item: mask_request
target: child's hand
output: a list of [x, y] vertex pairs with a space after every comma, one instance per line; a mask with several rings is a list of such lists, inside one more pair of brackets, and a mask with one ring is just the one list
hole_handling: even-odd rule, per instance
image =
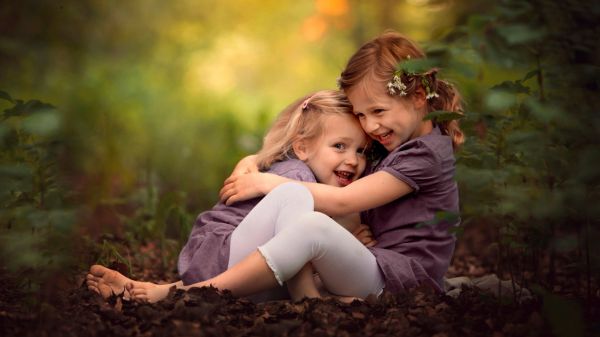
[[364, 224], [360, 224], [352, 233], [357, 239], [367, 247], [371, 247], [376, 246], [377, 242], [374, 238], [369, 226]]
[[226, 179], [223, 188], [219, 191], [220, 200], [227, 205], [230, 205], [236, 202], [246, 200], [265, 195], [278, 185], [287, 181], [287, 179], [274, 174], [266, 173], [249, 173], [241, 175], [233, 176]]
[[258, 172], [258, 168], [256, 162], [256, 155], [250, 155], [241, 159], [236, 165], [234, 169], [228, 178], [228, 179], [232, 177], [249, 173], [253, 173]]

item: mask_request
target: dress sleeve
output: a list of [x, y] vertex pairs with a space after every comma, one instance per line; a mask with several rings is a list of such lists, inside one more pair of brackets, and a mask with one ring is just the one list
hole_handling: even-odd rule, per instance
[[299, 169], [301, 170], [291, 170], [282, 175], [282, 176], [295, 180], [305, 182], [316, 182], [314, 175], [309, 171], [303, 170]]
[[291, 159], [286, 161], [277, 163], [272, 166], [271, 172], [290, 179], [305, 182], [316, 182], [316, 178], [308, 166], [304, 162], [295, 159]]
[[440, 178], [441, 172], [441, 162], [432, 149], [422, 142], [415, 142], [408, 148], [402, 149], [389, 155], [384, 164], [382, 170], [391, 174], [409, 185], [416, 193], [429, 185], [435, 184]]

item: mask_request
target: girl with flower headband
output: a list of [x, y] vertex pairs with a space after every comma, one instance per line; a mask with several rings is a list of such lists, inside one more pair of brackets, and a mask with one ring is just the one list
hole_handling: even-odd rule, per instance
[[[235, 266], [247, 256], [276, 236], [299, 215], [313, 209], [312, 200], [307, 189], [297, 184], [289, 183], [278, 188], [261, 200], [257, 198], [230, 205], [219, 203], [210, 210], [200, 214], [186, 244], [179, 255], [178, 268], [182, 280], [175, 283], [160, 285], [132, 280], [115, 271], [99, 265], [92, 266], [87, 277], [88, 288], [99, 293], [105, 298], [126, 291], [124, 296], [133, 300], [154, 302], [165, 297], [171, 287], [186, 289], [201, 281], [208, 280]], [[348, 185], [362, 174], [366, 166], [365, 149], [370, 142], [352, 113], [352, 107], [344, 94], [336, 90], [324, 90], [302, 98], [292, 104], [282, 111], [267, 134], [256, 161], [261, 171], [298, 181], [321, 183], [341, 187]], [[367, 226], [359, 224], [358, 212], [354, 217], [350, 216], [337, 219], [342, 226], [335, 223], [336, 235], [343, 237], [362, 249], [365, 256], [369, 257], [370, 253], [363, 245], [375, 245]], [[289, 294], [297, 300], [305, 296], [319, 297], [319, 290], [314, 283], [312, 265], [306, 264], [286, 278]], [[258, 294], [269, 287], [237, 293], [243, 295], [255, 295], [256, 300], [272, 299], [286, 294], [283, 288], [273, 286], [273, 290]], [[239, 283], [242, 278], [233, 279]], [[221, 289], [221, 284], [215, 283]]]
[[[456, 120], [436, 120], [434, 111], [444, 111], [455, 117], [462, 115], [461, 99], [457, 90], [450, 84], [437, 78], [436, 69], [415, 70], [410, 64], [424, 60], [425, 54], [416, 44], [404, 36], [395, 32], [386, 32], [362, 46], [350, 59], [339, 80], [339, 86], [347, 95], [353, 106], [354, 113], [366, 133], [386, 150], [384, 155], [367, 168], [365, 176], [344, 187], [337, 187], [311, 183], [301, 183], [311, 191], [316, 210], [332, 216], [361, 212], [361, 220], [370, 226], [377, 244], [368, 248], [372, 258], [358, 260], [335, 249], [343, 244], [341, 239], [331, 236], [317, 242], [329, 242], [327, 253], [337, 252], [335, 266], [319, 265], [318, 272], [335, 267], [341, 278], [345, 278], [347, 283], [353, 283], [356, 269], [366, 273], [389, 291], [398, 292], [419, 285], [429, 285], [440, 292], [444, 289], [443, 277], [447, 270], [454, 250], [455, 236], [448, 230], [459, 223], [459, 202], [457, 185], [453, 178], [455, 167], [454, 151], [465, 140]], [[237, 174], [252, 168], [253, 156], [239, 163], [240, 168], [226, 181], [219, 195], [228, 204], [267, 193], [288, 179], [264, 173]], [[305, 260], [297, 262], [292, 270], [286, 257], [267, 250], [264, 265], [273, 274], [292, 275]], [[362, 288], [353, 293], [338, 293], [343, 295], [363, 297], [365, 293], [377, 293], [382, 290]], [[308, 216], [294, 219], [306, 227], [319, 220]], [[327, 255], [309, 255], [306, 261], [325, 260]]]

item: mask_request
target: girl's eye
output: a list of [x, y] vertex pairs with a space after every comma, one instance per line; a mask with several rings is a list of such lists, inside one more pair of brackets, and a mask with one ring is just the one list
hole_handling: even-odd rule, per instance
[[383, 110], [385, 109], [377, 108], [379, 109], [374, 109], [373, 112], [375, 114], [379, 114], [385, 111]]
[[341, 143], [337, 143], [333, 145], [333, 147], [339, 150], [344, 150], [345, 148], [345, 144]]

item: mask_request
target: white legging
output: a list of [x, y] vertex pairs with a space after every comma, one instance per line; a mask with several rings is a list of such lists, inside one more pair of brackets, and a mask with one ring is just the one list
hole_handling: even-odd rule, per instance
[[232, 233], [230, 251], [229, 268], [258, 248], [272, 270], [280, 285], [298, 273], [306, 263], [311, 262], [327, 290], [335, 295], [365, 297], [370, 294], [379, 295], [382, 291], [384, 282], [374, 256], [367, 248], [348, 231], [325, 214], [314, 211], [312, 196], [306, 187], [296, 183], [285, 183], [276, 188], [259, 202]]

